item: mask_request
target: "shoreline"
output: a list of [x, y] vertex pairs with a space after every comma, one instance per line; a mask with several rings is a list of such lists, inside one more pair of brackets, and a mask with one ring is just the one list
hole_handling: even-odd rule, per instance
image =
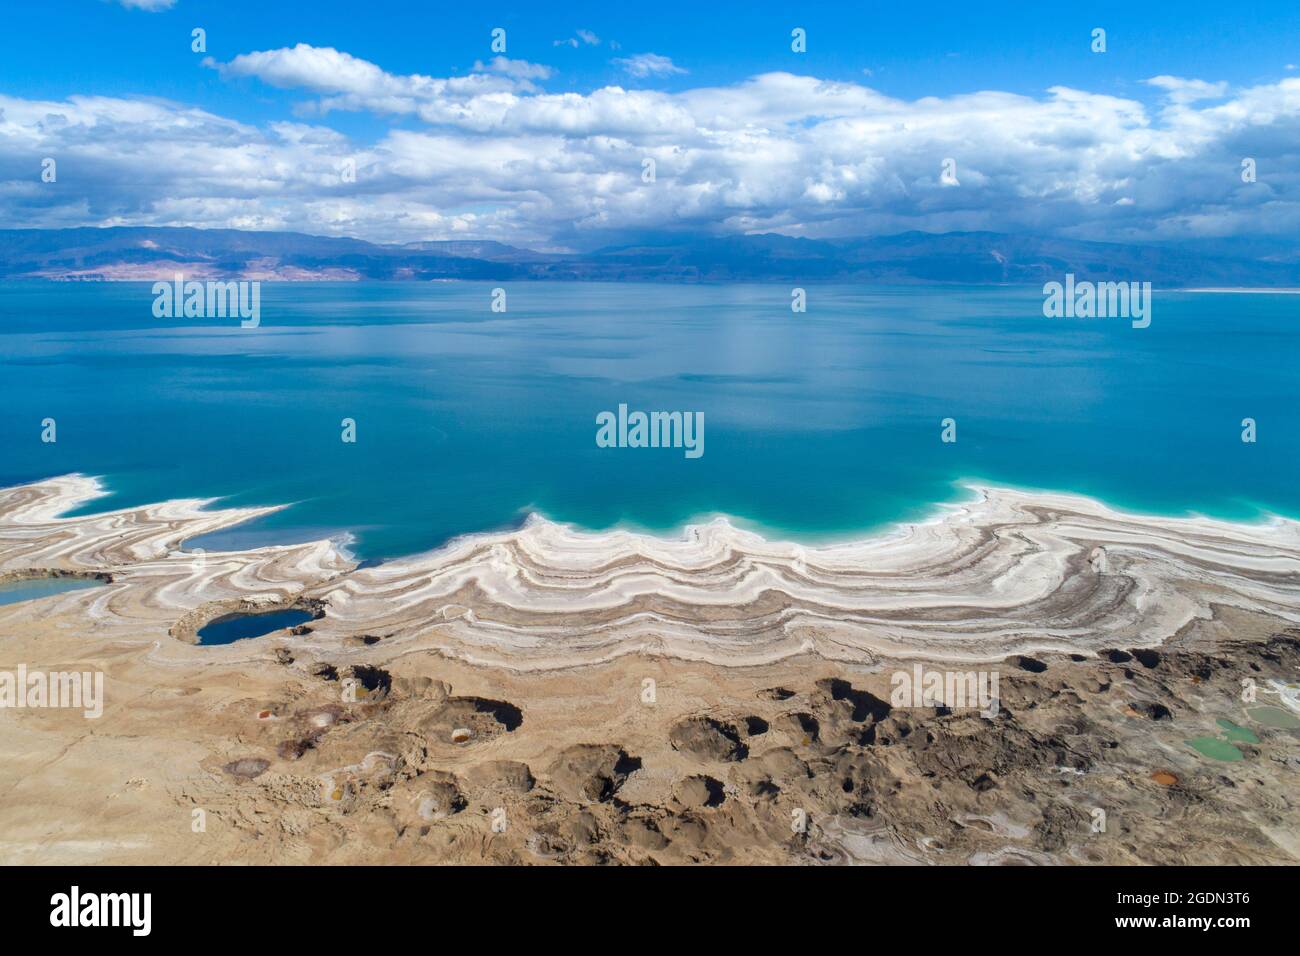
[[[204, 554], [183, 550], [187, 541], [276, 512], [279, 506], [220, 508], [210, 499], [183, 499], [71, 518], [58, 516], [105, 492], [99, 479], [73, 475], [0, 491], [0, 571], [42, 567], [113, 573], [114, 584], [84, 596], [97, 627], [131, 638], [162, 638], [181, 616], [238, 599], [272, 606], [297, 598], [320, 600], [327, 611], [301, 642], [320, 651], [342, 649], [356, 633], [381, 635], [385, 656], [430, 650], [480, 665], [527, 671], [591, 665], [634, 653], [659, 654], [729, 666], [772, 662], [814, 651], [824, 659], [861, 664], [883, 657], [961, 662], [994, 661], [1015, 653], [1096, 651], [1115, 645], [1156, 647], [1194, 619], [1208, 619], [1216, 602], [1300, 623], [1300, 523], [1277, 515], [1256, 523], [1126, 513], [1084, 496], [965, 484], [969, 497], [874, 535], [815, 546], [766, 538], [718, 516], [669, 537], [624, 530], [591, 532], [533, 514], [518, 529], [463, 535], [434, 550], [377, 564], [358, 563], [335, 538]], [[199, 652], [212, 658], [240, 656], [268, 646], [261, 638]], [[167, 663], [184, 656], [178, 641], [161, 640], [152, 658]]]
[[[866, 543], [924, 525], [943, 522], [954, 512], [979, 500], [985, 490], [1054, 498], [1093, 505], [1122, 517], [1144, 520], [1191, 521], [1201, 520], [1244, 527], [1269, 527], [1280, 521], [1300, 523], [1300, 509], [1294, 511], [1249, 501], [1250, 514], [1240, 517], [1197, 508], [1155, 509], [1121, 503], [1115, 499], [1080, 491], [968, 476], [952, 478], [948, 484], [952, 496], [907, 507], [901, 516], [866, 525], [833, 530], [811, 530], [779, 526], [747, 515], [718, 510], [696, 512], [671, 525], [659, 527], [625, 519], [603, 527], [587, 525], [577, 520], [554, 516], [530, 504], [514, 510], [512, 520], [503, 520], [488, 529], [461, 532], [425, 548], [383, 557], [369, 556], [356, 552], [357, 533], [349, 527], [338, 527], [315, 537], [294, 533], [253, 548], [221, 549], [234, 551], [286, 547], [328, 540], [347, 560], [359, 565], [376, 566], [419, 559], [439, 552], [462, 540], [519, 532], [533, 522], [556, 525], [579, 534], [597, 536], [623, 533], [665, 541], [681, 541], [695, 528], [721, 522], [738, 531], [756, 535], [770, 544], [815, 549]], [[204, 497], [183, 497], [80, 514], [74, 517], [89, 518], [181, 503], [226, 512], [247, 512], [250, 516], [195, 533], [181, 542], [184, 547], [193, 547], [200, 538], [256, 530], [260, 536], [273, 539], [274, 531], [255, 527], [260, 519], [293, 509], [295, 501], [225, 507], [221, 503], [233, 494]], [[57, 514], [46, 512], [48, 517], [61, 518], [113, 493], [104, 476], [71, 472], [0, 487], [1, 493], [67, 479], [91, 481], [95, 490], [69, 503]]]

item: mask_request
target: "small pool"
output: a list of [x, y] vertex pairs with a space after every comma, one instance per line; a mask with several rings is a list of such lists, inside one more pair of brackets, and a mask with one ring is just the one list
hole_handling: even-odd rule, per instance
[[1290, 712], [1274, 706], [1260, 706], [1246, 711], [1254, 720], [1267, 727], [1285, 729], [1300, 729], [1300, 719]]
[[257, 637], [285, 628], [297, 626], [313, 619], [313, 614], [296, 608], [259, 613], [229, 615], [212, 621], [197, 631], [198, 643], [205, 646], [229, 644], [239, 640]]
[[7, 605], [100, 586], [106, 582], [88, 578], [66, 577], [39, 577], [0, 583], [0, 605]]
[[1228, 740], [1216, 737], [1197, 737], [1184, 742], [1204, 756], [1217, 760], [1230, 762], [1244, 760], [1244, 754]]

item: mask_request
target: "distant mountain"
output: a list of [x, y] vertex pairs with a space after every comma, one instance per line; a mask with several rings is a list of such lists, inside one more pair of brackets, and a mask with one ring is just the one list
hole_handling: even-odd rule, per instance
[[1260, 253], [1233, 256], [1220, 249], [1197, 250], [1176, 245], [1129, 245], [981, 232], [937, 234], [910, 232], [886, 237], [815, 240], [766, 235], [697, 240], [661, 245], [606, 248], [592, 255], [608, 271], [619, 263], [619, 278], [746, 279], [798, 280], [847, 279], [885, 283], [1040, 284], [1072, 271], [1079, 279], [1149, 281], [1160, 287], [1243, 286], [1300, 287], [1300, 253], [1289, 245], [1278, 257], [1266, 258]]
[[774, 281], [795, 283], [834, 280], [882, 283], [1039, 284], [1071, 272], [1079, 279], [1149, 281], [1158, 287], [1300, 287], [1300, 242], [1197, 240], [1180, 243], [1135, 245], [980, 232], [934, 234], [915, 232], [883, 237], [819, 240], [772, 235], [672, 238], [572, 254], [541, 253], [492, 241], [436, 241], [386, 245], [356, 239], [319, 237], [295, 233], [153, 227], [114, 227], [53, 230], [0, 230], [0, 277], [69, 280], [170, 279], [177, 271], [189, 278], [228, 278], [428, 281], [438, 279], [617, 281]]
[[[0, 276], [60, 279], [169, 279], [179, 271], [188, 278], [337, 279], [430, 279], [435, 278], [502, 279], [522, 277], [512, 265], [455, 253], [460, 243], [418, 244], [439, 249], [376, 245], [359, 239], [318, 237], [296, 233], [159, 227], [115, 227], [54, 230], [0, 230]], [[515, 249], [521, 259], [530, 254]]]
[[547, 254], [534, 252], [494, 241], [452, 240], [415, 242], [403, 244], [402, 249], [444, 256], [478, 259], [492, 261], [541, 261], [548, 258]]

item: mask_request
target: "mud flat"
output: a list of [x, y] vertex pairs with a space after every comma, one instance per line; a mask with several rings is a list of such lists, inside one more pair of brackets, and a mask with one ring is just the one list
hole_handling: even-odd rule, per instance
[[[463, 862], [1292, 863], [1300, 861], [1300, 816], [1294, 802], [1300, 734], [1290, 723], [1300, 665], [1300, 530], [1285, 519], [1250, 525], [1126, 515], [1084, 498], [984, 488], [929, 521], [856, 543], [817, 548], [768, 541], [719, 519], [665, 539], [623, 532], [587, 533], [537, 518], [516, 532], [469, 537], [426, 555], [361, 570], [330, 541], [197, 556], [183, 542], [269, 512], [188, 499], [70, 519], [58, 516], [103, 492], [92, 478], [70, 476], [0, 491], [0, 572], [46, 570], [106, 575], [102, 587], [0, 608], [0, 668], [97, 669], [106, 673], [106, 709], [97, 721], [63, 709], [0, 710], [0, 862]], [[937, 670], [998, 674], [1000, 706], [991, 718], [964, 707], [917, 707], [894, 699], [895, 675], [919, 662]], [[319, 616], [293, 629], [223, 645], [195, 646], [193, 633], [230, 612], [260, 613], [306, 607]], [[1240, 757], [1220, 760], [1186, 743], [1213, 738]]]

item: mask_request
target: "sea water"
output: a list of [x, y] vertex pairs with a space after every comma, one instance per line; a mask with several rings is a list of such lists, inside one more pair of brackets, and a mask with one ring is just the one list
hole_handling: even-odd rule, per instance
[[[359, 558], [379, 559], [425, 550], [462, 533], [510, 527], [532, 511], [595, 530], [620, 525], [668, 532], [699, 516], [723, 513], [769, 534], [808, 540], [848, 537], [930, 513], [936, 504], [963, 498], [963, 480], [1084, 493], [1129, 510], [1253, 520], [1268, 512], [1300, 516], [1300, 295], [1154, 293], [1151, 326], [1137, 330], [1125, 319], [1046, 318], [1041, 288], [902, 288], [806, 284], [807, 312], [791, 312], [791, 289], [775, 284], [459, 283], [262, 283], [259, 326], [241, 329], [238, 319], [154, 318], [150, 283], [0, 282], [0, 485], [77, 471], [102, 477], [112, 494], [81, 509], [90, 512], [180, 497], [220, 496], [229, 504], [292, 504], [267, 519], [190, 544], [209, 548], [253, 546], [347, 533]], [[702, 414], [708, 437], [704, 455], [690, 459], [678, 448], [598, 447], [597, 415], [620, 406]], [[506, 289], [506, 312], [491, 311], [496, 287]], [[1255, 422], [1255, 442], [1241, 441], [1247, 418]]]

